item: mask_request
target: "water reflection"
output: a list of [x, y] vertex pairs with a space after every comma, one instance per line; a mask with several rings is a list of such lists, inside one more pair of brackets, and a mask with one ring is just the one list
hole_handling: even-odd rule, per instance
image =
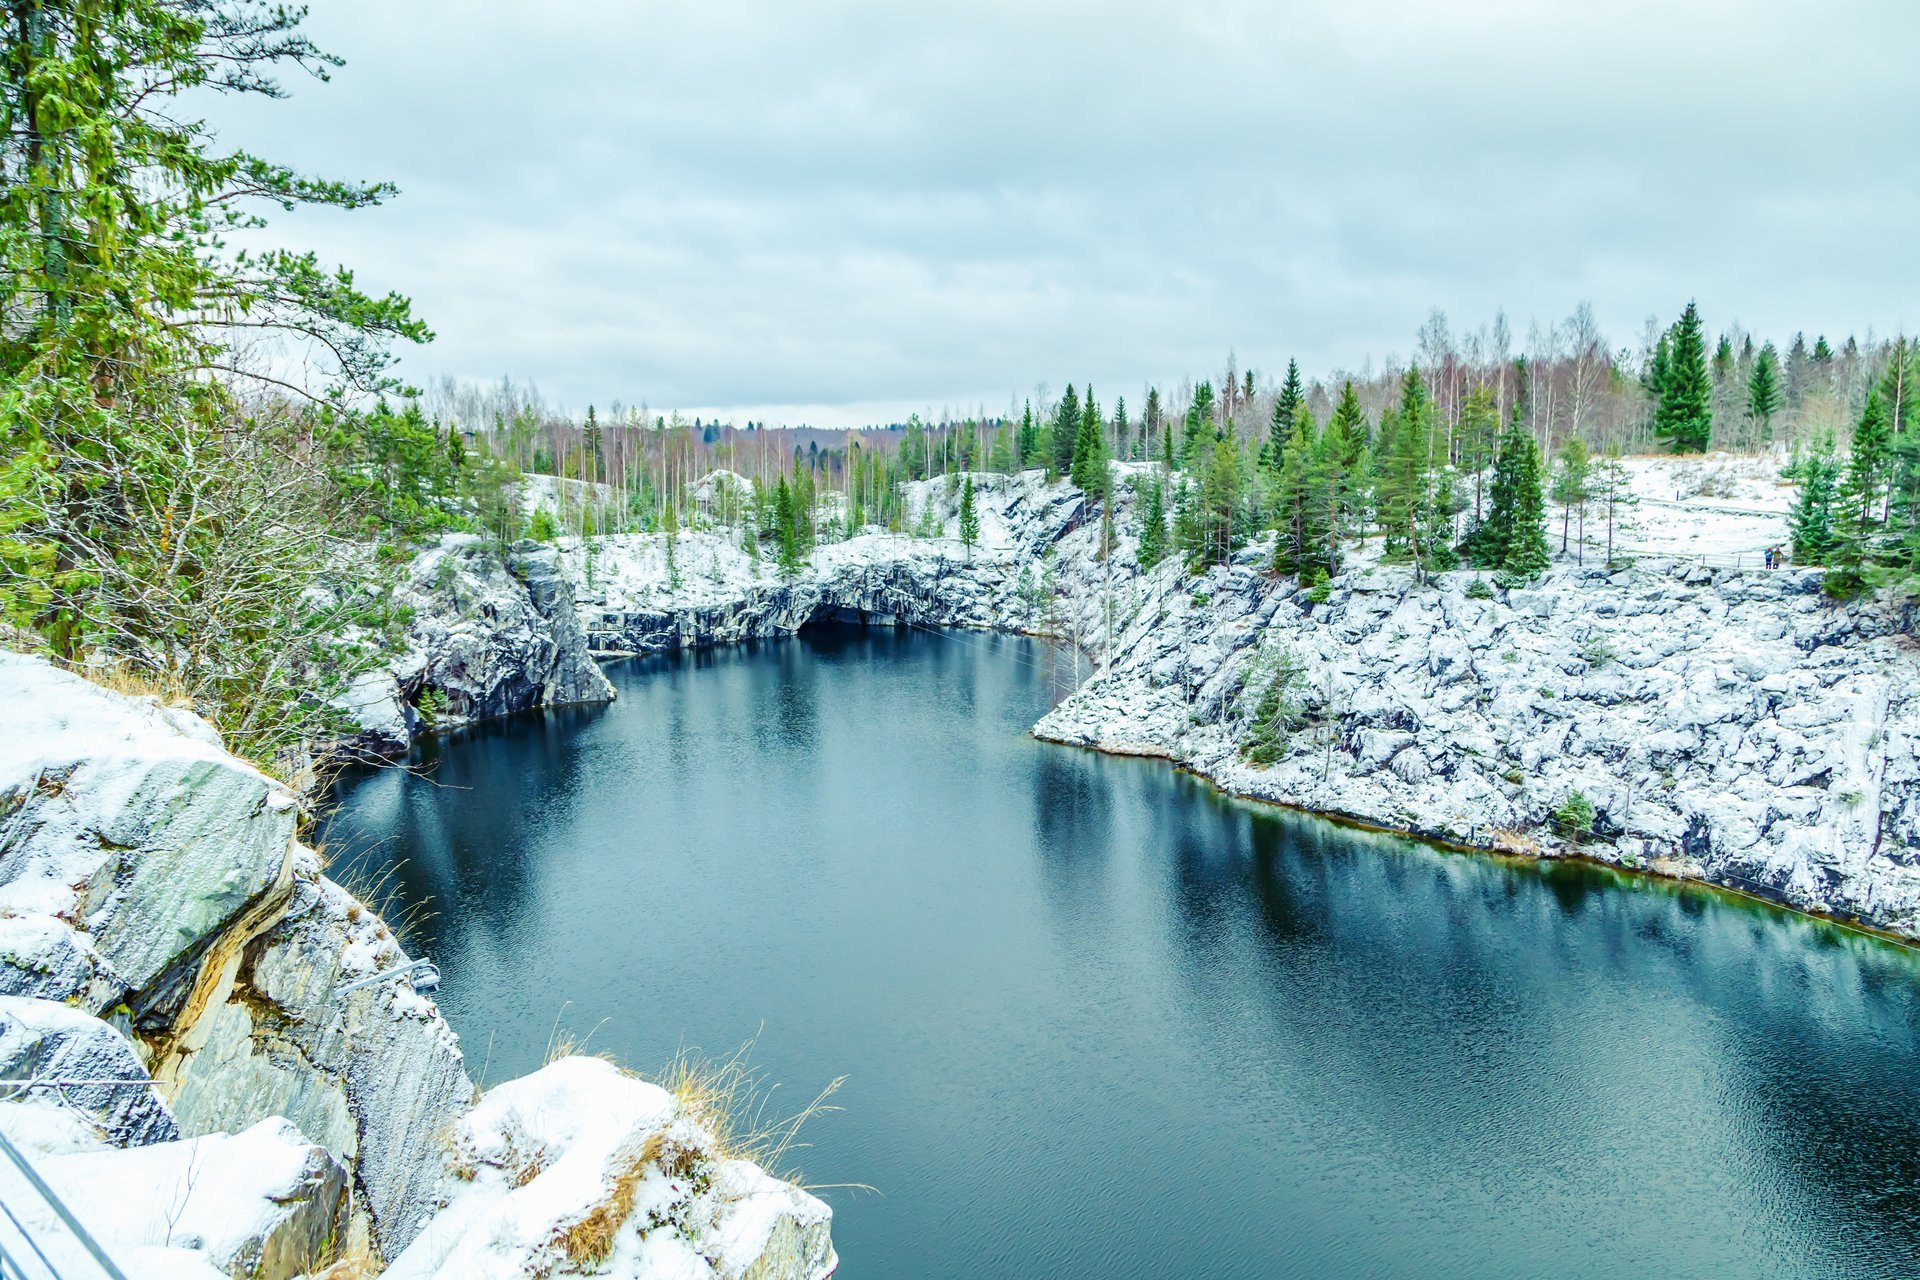
[[883, 1198], [834, 1196], [845, 1277], [1768, 1275], [1912, 1275], [1920, 1264], [1920, 1048], [1913, 958], [1890, 947], [1745, 904], [1575, 866], [1540, 866], [1449, 854], [1233, 801], [1160, 765], [1035, 744], [1023, 731], [1057, 694], [1062, 664], [1028, 640], [833, 631], [790, 644], [624, 664], [614, 707], [490, 725], [422, 751], [423, 778], [386, 773], [361, 781], [333, 825], [334, 842], [369, 867], [402, 856], [401, 895], [435, 902], [445, 1010], [496, 1080], [536, 1066], [557, 1017], [631, 1064], [661, 1063], [684, 1042], [722, 1053], [758, 1031], [760, 1064], [797, 1094], [847, 1072], [846, 1112], [818, 1126], [805, 1165], [811, 1181], [875, 1183]]

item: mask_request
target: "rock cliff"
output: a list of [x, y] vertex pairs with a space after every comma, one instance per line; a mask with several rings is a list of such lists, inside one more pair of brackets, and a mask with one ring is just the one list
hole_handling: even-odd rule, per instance
[[[491, 1252], [488, 1275], [545, 1275], [558, 1241], [589, 1216], [612, 1238], [665, 1224], [641, 1217], [673, 1199], [633, 1200], [631, 1188], [660, 1179], [663, 1160], [704, 1194], [639, 1253], [615, 1254], [621, 1276], [754, 1276], [820, 1280], [833, 1266], [827, 1207], [794, 1186], [733, 1165], [675, 1099], [626, 1077], [598, 1092], [555, 1088], [549, 1073], [575, 1071], [564, 1061], [477, 1099], [455, 1037], [431, 1002], [402, 979], [341, 990], [408, 959], [386, 923], [325, 876], [319, 858], [298, 840], [299, 797], [223, 749], [215, 732], [189, 713], [107, 691], [36, 659], [0, 651], [0, 1081], [33, 1082], [0, 1091], [0, 1127], [41, 1162], [48, 1179], [132, 1275], [295, 1277], [347, 1256], [396, 1259], [457, 1201], [463, 1231], [495, 1212], [469, 1194], [476, 1175], [455, 1141], [469, 1115], [535, 1107], [549, 1130], [600, 1135], [606, 1096], [648, 1089], [650, 1128], [594, 1159], [566, 1154], [579, 1142], [553, 1136], [551, 1156], [570, 1176], [512, 1201], [519, 1237]], [[548, 558], [534, 556], [523, 581], [550, 597], [546, 618], [573, 616]], [[544, 687], [581, 678], [556, 651]], [[675, 1239], [674, 1271], [661, 1270]]]
[[[1094, 676], [1034, 728], [1039, 737], [1112, 751], [1165, 756], [1234, 792], [1464, 846], [1541, 856], [1579, 855], [1646, 871], [1719, 883], [1803, 909], [1849, 917], [1898, 933], [1920, 936], [1920, 772], [1913, 755], [1920, 729], [1919, 660], [1906, 611], [1885, 601], [1832, 602], [1809, 571], [1735, 572], [1654, 559], [1613, 572], [1562, 564], [1529, 589], [1500, 590], [1464, 571], [1421, 582], [1407, 569], [1375, 563], [1366, 550], [1318, 596], [1267, 571], [1272, 535], [1198, 578], [1170, 563], [1140, 573], [1127, 478], [1140, 466], [1125, 467], [1110, 532], [1074, 489], [1033, 474], [977, 477], [983, 536], [972, 550], [948, 536], [917, 539], [875, 532], [824, 546], [789, 580], [742, 552], [731, 530], [680, 536], [670, 566], [661, 536], [601, 538], [591, 558], [575, 543], [559, 556], [595, 649], [646, 652], [789, 634], [814, 621], [851, 618], [884, 625], [996, 628], [1059, 635], [1092, 659]], [[1288, 724], [1266, 764], [1248, 763], [1241, 751], [1266, 682], [1283, 663], [1299, 672]], [[943, 481], [912, 485], [908, 505], [951, 534], [958, 497]], [[1552, 816], [1576, 791], [1594, 806], [1591, 831], [1567, 831]]]
[[353, 754], [377, 757], [400, 755], [418, 735], [532, 708], [613, 700], [615, 692], [593, 659], [575, 609], [571, 584], [561, 579], [556, 551], [532, 542], [516, 543], [503, 558], [487, 540], [453, 533], [414, 557], [407, 565], [391, 605], [406, 624], [400, 651], [391, 662], [354, 680], [339, 704], [361, 730], [343, 744]]

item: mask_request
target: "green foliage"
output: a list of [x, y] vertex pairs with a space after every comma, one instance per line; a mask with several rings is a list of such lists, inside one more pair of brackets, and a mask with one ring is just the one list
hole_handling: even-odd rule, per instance
[[1712, 385], [1707, 367], [1703, 330], [1696, 304], [1690, 301], [1681, 318], [1671, 330], [1659, 357], [1652, 391], [1656, 397], [1654, 432], [1675, 453], [1698, 453], [1707, 450], [1711, 432]]
[[545, 543], [552, 543], [558, 537], [558, 527], [552, 514], [546, 507], [540, 507], [534, 510], [527, 523], [526, 536], [536, 542]]
[[1189, 482], [1183, 486], [1175, 530], [1191, 571], [1200, 572], [1213, 565], [1227, 562], [1248, 537], [1255, 508], [1252, 498], [1253, 481], [1251, 464], [1235, 440], [1228, 438], [1216, 441], [1207, 456], [1206, 465], [1197, 485]]
[[1315, 569], [1308, 596], [1316, 604], [1326, 603], [1332, 595], [1332, 585], [1330, 576], [1325, 566]]
[[1075, 486], [1091, 497], [1098, 498], [1104, 494], [1108, 467], [1107, 444], [1097, 404], [1089, 387], [1074, 444], [1069, 474]]
[[437, 426], [426, 420], [417, 401], [409, 401], [400, 413], [393, 412], [384, 400], [368, 413], [322, 413], [330, 477], [346, 498], [365, 533], [388, 531], [411, 535], [461, 527], [466, 523], [459, 506], [461, 473], [451, 462]]
[[1165, 558], [1169, 550], [1166, 505], [1166, 479], [1157, 473], [1146, 486], [1141, 508], [1137, 558], [1142, 571], [1151, 571]]
[[970, 560], [972, 550], [979, 540], [981, 525], [976, 503], [975, 490], [972, 475], [968, 474], [964, 480], [961, 492], [958, 520], [959, 536]]
[[1304, 397], [1303, 384], [1297, 361], [1289, 358], [1286, 377], [1276, 398], [1269, 425], [1266, 455], [1268, 467], [1277, 469], [1281, 466], [1296, 424], [1296, 418], [1302, 406]]
[[[328, 732], [327, 685], [367, 656], [343, 651], [331, 638], [339, 617], [313, 605], [328, 561], [323, 537], [336, 501], [310, 442], [330, 429], [265, 392], [341, 404], [346, 393], [390, 389], [388, 343], [429, 337], [401, 297], [364, 294], [346, 270], [325, 271], [311, 254], [230, 251], [222, 237], [263, 226], [260, 209], [316, 205], [350, 209], [380, 203], [391, 187], [316, 179], [244, 152], [224, 150], [191, 110], [211, 92], [278, 97], [277, 69], [324, 75], [336, 63], [299, 32], [302, 10], [242, 0], [29, 0], [0, 17], [0, 370], [0, 615], [37, 627], [59, 656], [133, 666], [188, 694], [238, 748], [269, 764], [301, 740]], [[236, 336], [278, 342], [318, 375], [314, 386], [288, 386], [237, 351]], [[434, 438], [435, 460], [415, 460], [421, 473], [454, 469]], [[235, 381], [262, 395], [244, 409]]]
[[1596, 629], [1589, 632], [1582, 645], [1581, 656], [1591, 668], [1598, 669], [1606, 666], [1615, 660], [1617, 654], [1608, 637], [1603, 633]]
[[1255, 657], [1245, 687], [1259, 686], [1260, 694], [1240, 743], [1241, 754], [1249, 763], [1269, 766], [1284, 754], [1289, 736], [1304, 720], [1300, 696], [1305, 684], [1304, 668], [1290, 649], [1276, 645]]
[[1552, 814], [1552, 824], [1555, 830], [1564, 837], [1576, 841], [1583, 840], [1591, 835], [1597, 816], [1596, 810], [1590, 801], [1582, 792], [1576, 790], [1569, 793]]
[[1479, 600], [1489, 600], [1494, 598], [1494, 592], [1491, 585], [1486, 578], [1476, 574], [1471, 578], [1466, 587], [1464, 593], [1467, 598]]
[[1541, 486], [1539, 453], [1531, 434], [1516, 425], [1509, 428], [1502, 441], [1494, 473], [1487, 517], [1476, 533], [1472, 548], [1474, 564], [1494, 571], [1501, 585], [1521, 585], [1544, 573], [1550, 562], [1544, 528], [1544, 501]]
[[1837, 533], [1839, 497], [1837, 484], [1838, 462], [1830, 456], [1815, 455], [1804, 463], [1800, 489], [1789, 512], [1789, 527], [1794, 558], [1797, 564], [1824, 565], [1829, 563], [1839, 546]]
[[1783, 405], [1777, 350], [1770, 341], [1763, 346], [1754, 360], [1748, 377], [1747, 398], [1747, 415], [1758, 424], [1760, 440], [1765, 441], [1772, 439], [1771, 421]]
[[1072, 473], [1075, 447], [1079, 436], [1082, 420], [1080, 404], [1073, 385], [1069, 383], [1057, 408], [1052, 427], [1052, 452], [1049, 462], [1050, 475], [1069, 477]]

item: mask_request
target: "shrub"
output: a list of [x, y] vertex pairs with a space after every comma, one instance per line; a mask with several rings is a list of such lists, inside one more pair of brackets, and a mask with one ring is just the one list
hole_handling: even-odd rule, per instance
[[1617, 655], [1606, 636], [1598, 631], [1591, 631], [1582, 645], [1581, 657], [1593, 668], [1597, 669], [1605, 666], [1614, 660]]
[[1491, 585], [1485, 577], [1476, 574], [1470, 580], [1465, 590], [1466, 598], [1481, 600], [1489, 600], [1495, 596]]
[[1327, 570], [1323, 567], [1316, 570], [1308, 596], [1316, 604], [1325, 603], [1331, 596], [1331, 581]]
[[1265, 673], [1267, 677], [1250, 723], [1241, 743], [1242, 756], [1250, 763], [1264, 766], [1276, 762], [1284, 752], [1287, 736], [1302, 721], [1302, 710], [1296, 693], [1304, 684], [1304, 669], [1291, 651], [1283, 646], [1276, 647], [1258, 657], [1247, 681], [1248, 686], [1253, 684]]
[[1583, 839], [1591, 834], [1597, 814], [1591, 802], [1580, 791], [1576, 790], [1569, 793], [1563, 801], [1552, 813], [1552, 825], [1562, 836], [1576, 840]]

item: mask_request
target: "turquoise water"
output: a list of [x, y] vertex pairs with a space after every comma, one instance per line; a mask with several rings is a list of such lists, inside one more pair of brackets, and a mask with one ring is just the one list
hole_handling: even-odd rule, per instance
[[1025, 733], [1071, 676], [1047, 645], [1011, 638], [836, 630], [758, 647], [619, 664], [616, 705], [514, 717], [423, 746], [414, 770], [351, 779], [323, 835], [337, 864], [361, 880], [392, 868], [393, 911], [432, 910], [409, 938], [442, 966], [441, 1006], [463, 1038], [473, 1074], [495, 1082], [537, 1067], [557, 1026], [643, 1070], [691, 1045], [723, 1057], [749, 1038], [782, 1113], [842, 1074], [841, 1112], [814, 1120], [794, 1160], [809, 1183], [870, 1183], [875, 1192], [829, 1189], [844, 1277], [1912, 1276], [1920, 1273], [1920, 968], [1904, 950], [1761, 907], [1578, 866], [1540, 866], [1446, 853], [1224, 798], [1162, 764], [1046, 746]]

